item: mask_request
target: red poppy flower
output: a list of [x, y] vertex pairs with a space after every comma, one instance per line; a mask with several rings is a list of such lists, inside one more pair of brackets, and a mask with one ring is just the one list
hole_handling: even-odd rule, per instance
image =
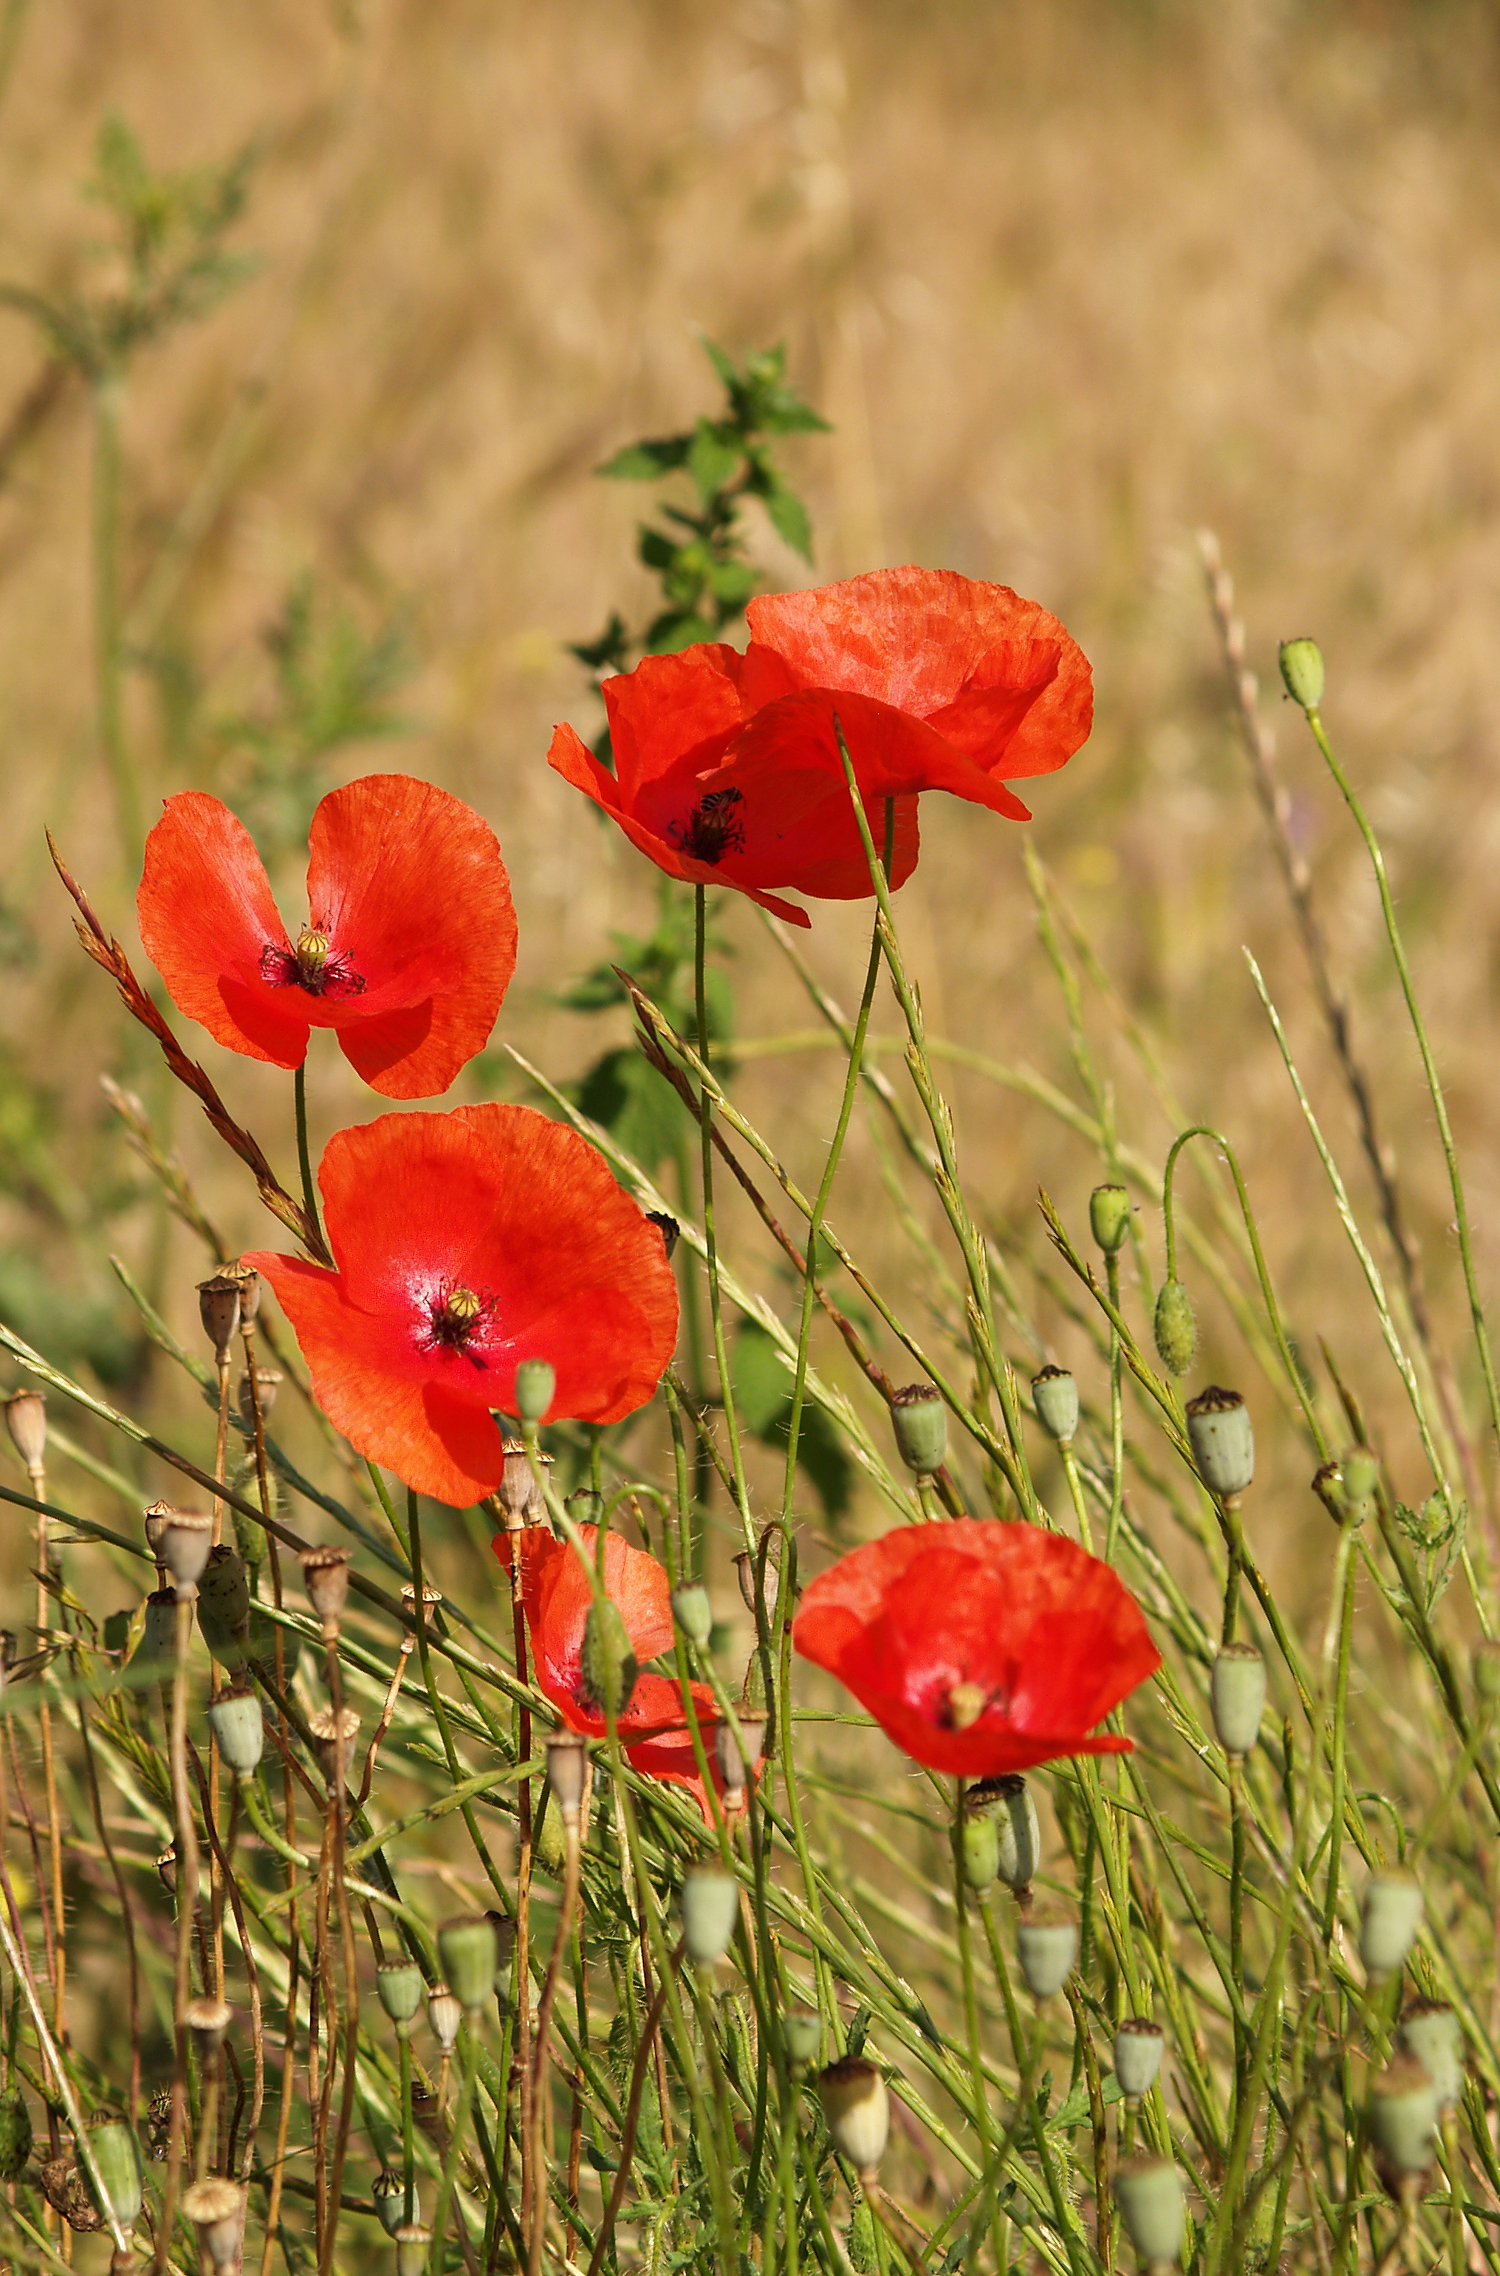
[[1056, 618], [1007, 588], [908, 566], [881, 571], [818, 590], [752, 599], [747, 611], [751, 640], [745, 655], [715, 642], [652, 658], [603, 684], [616, 772], [611, 776], [566, 724], [555, 730], [549, 763], [612, 815], [636, 846], [671, 875], [701, 883], [725, 882], [800, 925], [808, 916], [771, 889], [788, 887], [818, 898], [863, 898], [872, 888], [835, 738], [837, 715], [874, 828], [878, 801], [896, 800], [892, 883], [901, 884], [918, 860], [917, 794], [939, 788], [1021, 821], [1029, 812], [1006, 783], [1061, 767], [1090, 733], [1093, 691], [1088, 661]]
[[374, 775], [335, 790], [321, 801], [311, 822], [307, 920], [293, 944], [276, 908], [264, 867], [247, 830], [219, 800], [198, 791], [172, 796], [148, 838], [137, 904], [141, 939], [177, 1006], [231, 1050], [287, 1068], [303, 1064], [312, 1026], [335, 1029], [343, 1052], [366, 1082], [385, 1096], [403, 1099], [438, 1095], [486, 1041], [515, 967], [517, 933], [508, 879], [494, 834], [478, 814], [446, 791], [402, 775]]
[[557, 1373], [550, 1417], [611, 1423], [650, 1398], [675, 1347], [678, 1294], [660, 1230], [619, 1187], [599, 1154], [577, 1135], [524, 1106], [490, 1104], [445, 1112], [391, 1115], [331, 1138], [318, 1174], [335, 1271], [289, 1256], [255, 1252], [244, 1259], [268, 1279], [299, 1339], [319, 1405], [356, 1449], [434, 1499], [465, 1507], [497, 1487], [503, 1472], [503, 1442], [492, 1413], [514, 1411], [515, 1370], [522, 1359], [543, 1358]]
[[[535, 1680], [572, 1729], [598, 1737], [606, 1734], [606, 1719], [589, 1694], [581, 1667], [584, 1632], [592, 1599], [591, 1581], [573, 1544], [555, 1539], [546, 1527], [528, 1527], [516, 1535], [497, 1535], [492, 1546], [504, 1564], [512, 1564], [512, 1538], [519, 1540], [520, 1586], [532, 1645]], [[615, 1724], [630, 1764], [642, 1773], [685, 1786], [695, 1795], [707, 1823], [711, 1817], [677, 1680], [642, 1671]], [[642, 1663], [672, 1649], [674, 1628], [668, 1575], [658, 1560], [610, 1531], [605, 1538], [605, 1589], [620, 1610], [636, 1660]], [[690, 1687], [716, 1790], [723, 1793], [713, 1750], [713, 1730], [719, 1716], [711, 1688], [695, 1682]], [[591, 1557], [597, 1540], [596, 1527], [580, 1526], [579, 1536]]]
[[899, 1528], [844, 1557], [807, 1587], [793, 1627], [794, 1648], [838, 1677], [906, 1753], [929, 1768], [970, 1778], [1016, 1773], [1058, 1757], [1132, 1750], [1129, 1738], [1087, 1734], [1161, 1663], [1138, 1606], [1112, 1568], [1066, 1538], [1027, 1524], [960, 1519]]

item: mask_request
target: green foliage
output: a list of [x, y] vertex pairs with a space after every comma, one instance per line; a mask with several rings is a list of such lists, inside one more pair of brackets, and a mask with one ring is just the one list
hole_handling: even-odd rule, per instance
[[[774, 1338], [753, 1319], [741, 1323], [733, 1348], [732, 1365], [737, 1418], [742, 1428], [765, 1445], [786, 1448], [792, 1404], [791, 1377]], [[848, 1509], [854, 1485], [854, 1467], [830, 1418], [822, 1409], [809, 1404], [803, 1409], [798, 1436], [798, 1463], [819, 1496], [825, 1515], [834, 1522]]]

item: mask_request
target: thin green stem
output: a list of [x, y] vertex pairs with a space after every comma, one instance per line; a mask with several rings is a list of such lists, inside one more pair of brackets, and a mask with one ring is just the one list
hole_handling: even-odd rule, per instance
[[[712, 1101], [705, 1087], [700, 1089], [699, 1106], [703, 1223], [713, 1342], [738, 1510], [747, 1549], [754, 1551], [755, 1538], [736, 1416], [722, 1312], [713, 1170]], [[695, 999], [699, 1049], [707, 1066], [709, 1054], [706, 973], [707, 932], [705, 887], [695, 887]]]
[[310, 1159], [306, 1102], [306, 1056], [294, 1071], [294, 1098], [297, 1146], [304, 1208], [312, 1225], [321, 1237], [321, 1224], [318, 1212], [316, 1187]]

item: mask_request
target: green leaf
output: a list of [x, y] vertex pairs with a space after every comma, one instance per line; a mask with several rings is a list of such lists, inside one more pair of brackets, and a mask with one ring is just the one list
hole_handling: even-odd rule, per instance
[[687, 458], [687, 467], [704, 500], [708, 501], [731, 482], [739, 472], [743, 457], [742, 446], [722, 427], [700, 417]]
[[663, 1160], [674, 1157], [687, 1129], [687, 1113], [673, 1088], [634, 1049], [626, 1048], [605, 1053], [578, 1085], [577, 1102], [582, 1111], [609, 1132], [616, 1142], [651, 1174]]
[[[792, 1379], [775, 1340], [757, 1322], [743, 1321], [734, 1345], [732, 1369], [737, 1415], [743, 1427], [764, 1444], [785, 1448], [789, 1437]], [[841, 1517], [850, 1503], [854, 1480], [853, 1464], [832, 1422], [821, 1408], [804, 1401], [798, 1435], [798, 1466], [812, 1485], [830, 1521]]]
[[773, 527], [786, 543], [810, 564], [812, 559], [810, 521], [806, 508], [800, 498], [788, 488], [778, 483], [765, 494], [766, 511]]
[[637, 481], [651, 481], [684, 466], [695, 437], [689, 433], [657, 439], [643, 439], [624, 448], [611, 459], [594, 470], [602, 478]]

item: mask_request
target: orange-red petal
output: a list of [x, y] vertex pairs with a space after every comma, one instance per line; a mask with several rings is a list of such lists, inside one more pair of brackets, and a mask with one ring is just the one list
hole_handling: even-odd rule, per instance
[[262, 976], [262, 956], [267, 944], [285, 950], [290, 945], [250, 832], [218, 799], [197, 791], [168, 797], [162, 815], [147, 837], [137, 909], [141, 941], [180, 1011], [199, 1022], [227, 1049], [288, 1068], [302, 1064], [310, 1032], [304, 997], [270, 987]]

